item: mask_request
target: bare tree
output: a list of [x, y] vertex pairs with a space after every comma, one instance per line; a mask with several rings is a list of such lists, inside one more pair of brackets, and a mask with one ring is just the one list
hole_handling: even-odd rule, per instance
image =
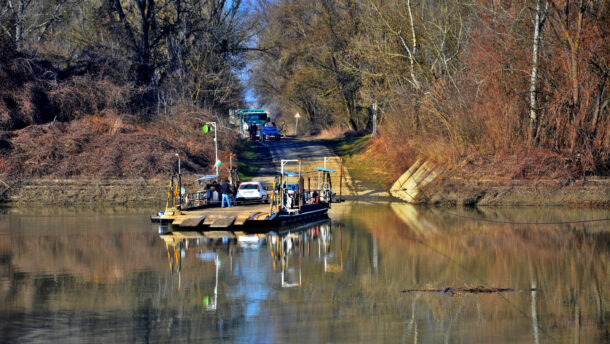
[[542, 0], [536, 0], [535, 10], [534, 29], [532, 51], [532, 63], [529, 94], [530, 99], [530, 130], [529, 141], [531, 145], [533, 143], [537, 134], [538, 126], [538, 119], [536, 98], [537, 88], [538, 58], [538, 54], [541, 28], [544, 23], [544, 16], [548, 9], [548, 3], [546, 0], [544, 11], [541, 7]]
[[0, 5], [5, 9], [0, 12], [0, 18], [4, 24], [0, 25], [4, 35], [10, 36], [18, 50], [22, 50], [24, 41], [28, 40], [34, 42], [39, 42], [45, 35], [51, 26], [59, 21], [73, 8], [83, 1], [81, 0], [59, 0], [43, 1], [21, 0], [1, 0]]

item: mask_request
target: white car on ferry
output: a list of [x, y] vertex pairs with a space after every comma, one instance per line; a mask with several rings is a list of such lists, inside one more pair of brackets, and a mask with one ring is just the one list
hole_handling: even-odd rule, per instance
[[249, 202], [260, 202], [269, 203], [269, 198], [268, 193], [260, 182], [242, 182], [237, 190], [236, 199], [236, 203]]

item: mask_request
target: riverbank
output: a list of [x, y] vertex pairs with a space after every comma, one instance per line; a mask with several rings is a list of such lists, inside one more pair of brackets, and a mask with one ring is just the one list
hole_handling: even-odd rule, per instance
[[[142, 178], [136, 179], [32, 179], [15, 182], [4, 192], [5, 184], [0, 191], [0, 204], [11, 206], [32, 204], [41, 205], [79, 205], [102, 204], [112, 205], [125, 204], [158, 204], [166, 200], [168, 183], [167, 179], [157, 178], [146, 179]], [[194, 179], [185, 177], [183, 185], [189, 190], [194, 190]]]
[[[578, 180], [563, 178], [516, 179], [499, 178], [489, 174], [459, 173], [440, 174], [436, 180], [422, 188], [416, 196], [416, 203], [427, 205], [448, 206], [572, 206], [595, 207], [610, 207], [610, 177], [589, 177]], [[366, 195], [374, 192], [378, 193], [388, 189], [404, 171], [393, 171], [394, 166], [381, 155], [370, 151], [369, 146], [370, 135], [335, 139], [324, 139], [318, 141], [326, 145], [344, 159], [344, 164], [355, 181], [354, 185], [360, 186], [356, 193]]]
[[424, 187], [416, 197], [416, 201], [424, 204], [448, 206], [462, 205], [467, 206], [571, 206], [594, 207], [610, 207], [610, 179], [596, 177], [569, 183], [559, 180], [472, 180], [453, 178], [445, 178], [441, 178]]
[[[444, 206], [565, 206], [610, 207], [610, 179], [592, 178], [584, 182], [580, 181], [566, 186], [557, 181], [502, 181], [482, 180], [476, 181], [453, 179], [440, 179], [425, 187], [417, 197], [417, 201], [422, 204]], [[116, 179], [106, 180], [84, 179], [37, 179], [27, 180], [16, 183], [0, 197], [0, 204], [9, 206], [34, 204], [39, 205], [80, 205], [105, 204], [109, 205], [132, 204], [158, 204], [163, 202], [167, 195], [167, 180], [161, 179]], [[345, 185], [360, 188], [350, 195], [344, 195], [345, 199], [357, 200], [388, 201], [392, 199], [379, 194], [383, 191], [373, 189], [371, 184], [357, 180]], [[185, 177], [183, 181], [187, 190], [195, 190], [194, 178]]]
[[[18, 181], [0, 181], [0, 204], [11, 205], [48, 205], [86, 205], [159, 204], [164, 202], [167, 196], [168, 180], [164, 175], [145, 178], [101, 178], [89, 177], [64, 179], [52, 178], [22, 178]], [[316, 166], [323, 166], [323, 157], [333, 156], [332, 150], [311, 140], [297, 140], [293, 138], [287, 138], [279, 142], [260, 142], [238, 141], [234, 147], [236, 155], [233, 165], [238, 167], [241, 180], [254, 179], [272, 183], [281, 159], [295, 159], [303, 161], [303, 171], [311, 171]], [[383, 200], [370, 195], [361, 198], [349, 192], [354, 189], [348, 173], [344, 171], [341, 182], [339, 173], [333, 173], [332, 182], [338, 196], [340, 195], [345, 199]], [[189, 193], [199, 190], [195, 180], [202, 175], [191, 173], [182, 175], [182, 184]], [[340, 170], [335, 158], [328, 162], [330, 168]], [[307, 176], [315, 183], [318, 174], [311, 174]], [[341, 184], [343, 188], [342, 193], [338, 190]]]
[[[445, 174], [420, 190], [416, 198], [417, 202], [422, 204], [444, 206], [564, 206], [610, 207], [610, 178], [598, 177], [591, 177], [584, 180], [550, 179], [526, 180], [487, 178], [462, 177]], [[166, 199], [168, 182], [167, 178], [160, 176], [149, 178], [89, 178], [55, 179], [51, 178], [25, 179], [0, 184], [0, 204], [8, 205], [45, 204], [63, 205], [100, 204], [114, 205], [129, 204], [160, 204]], [[371, 158], [366, 155], [367, 137], [332, 140], [316, 140], [316, 142], [326, 146], [344, 159], [346, 171], [343, 176], [343, 198], [350, 200], [386, 202], [396, 200], [386, 192], [394, 181], [394, 176], [391, 170], [386, 168], [381, 156]], [[250, 169], [240, 166], [240, 170], [247, 172], [241, 176], [247, 178], [257, 174], [261, 167], [271, 164], [273, 159], [268, 148], [260, 144], [256, 145], [248, 144], [243, 147], [245, 151], [238, 154], [242, 165], [246, 163]], [[303, 152], [307, 150], [302, 145], [289, 144], [277, 154], [283, 156], [295, 151]], [[183, 185], [190, 192], [196, 190], [195, 175], [183, 175]], [[337, 187], [337, 180], [332, 182]]]

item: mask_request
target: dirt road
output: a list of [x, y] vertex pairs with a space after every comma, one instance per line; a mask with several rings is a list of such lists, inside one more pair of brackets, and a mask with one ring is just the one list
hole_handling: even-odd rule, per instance
[[[261, 160], [265, 160], [267, 163], [259, 169], [256, 179], [268, 182], [272, 182], [276, 172], [281, 169], [281, 160], [301, 160], [301, 169], [302, 175], [306, 178], [314, 179], [314, 175], [317, 179], [317, 172], [313, 173], [316, 166], [324, 167], [324, 158], [327, 157], [326, 167], [337, 171], [333, 176], [333, 181], [337, 180], [336, 188], [339, 184], [340, 165], [336, 156], [332, 151], [325, 146], [313, 140], [302, 140], [288, 137], [284, 138], [280, 141], [270, 141], [258, 142], [262, 149], [258, 151]], [[298, 164], [294, 163], [290, 163], [285, 166], [285, 170], [298, 173]], [[347, 171], [344, 169], [344, 184], [349, 178]]]
[[[270, 141], [260, 142], [260, 145], [264, 147], [261, 151], [266, 151], [267, 156], [265, 158], [268, 162], [265, 166], [258, 171], [257, 179], [271, 183], [277, 171], [281, 169], [280, 160], [301, 160], [302, 164], [302, 169], [301, 173], [304, 177], [307, 184], [307, 178], [310, 178], [311, 187], [314, 188], [318, 181], [318, 174], [315, 170], [315, 166], [324, 167], [326, 157], [326, 168], [338, 171], [332, 174], [333, 191], [339, 196], [339, 186], [341, 185], [342, 198], [347, 199], [356, 199], [366, 201], [378, 201], [389, 200], [389, 195], [386, 191], [374, 190], [365, 187], [360, 183], [351, 179], [346, 168], [341, 172], [340, 158], [337, 157], [332, 150], [315, 140], [299, 139], [288, 137], [278, 141]], [[291, 172], [298, 172], [298, 165], [294, 164], [289, 164], [284, 168]]]

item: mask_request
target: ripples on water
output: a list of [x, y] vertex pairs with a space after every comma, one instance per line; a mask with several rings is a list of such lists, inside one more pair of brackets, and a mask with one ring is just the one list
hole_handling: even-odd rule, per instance
[[[243, 239], [210, 239], [199, 233], [166, 233], [167, 229], [149, 224], [148, 216], [154, 209], [3, 209], [0, 213], [0, 342], [180, 342], [205, 341], [286, 342], [462, 342], [587, 343], [608, 342], [608, 264], [610, 241], [610, 222], [568, 223], [576, 220], [610, 218], [610, 211], [554, 208], [510, 208], [478, 210], [446, 210], [418, 208], [402, 204], [361, 205], [346, 203], [333, 206], [330, 221]], [[474, 294], [462, 291], [479, 286], [536, 291]], [[425, 290], [455, 288], [457, 293], [429, 292]], [[539, 222], [555, 224], [509, 224]], [[425, 291], [403, 293], [405, 289]]]

